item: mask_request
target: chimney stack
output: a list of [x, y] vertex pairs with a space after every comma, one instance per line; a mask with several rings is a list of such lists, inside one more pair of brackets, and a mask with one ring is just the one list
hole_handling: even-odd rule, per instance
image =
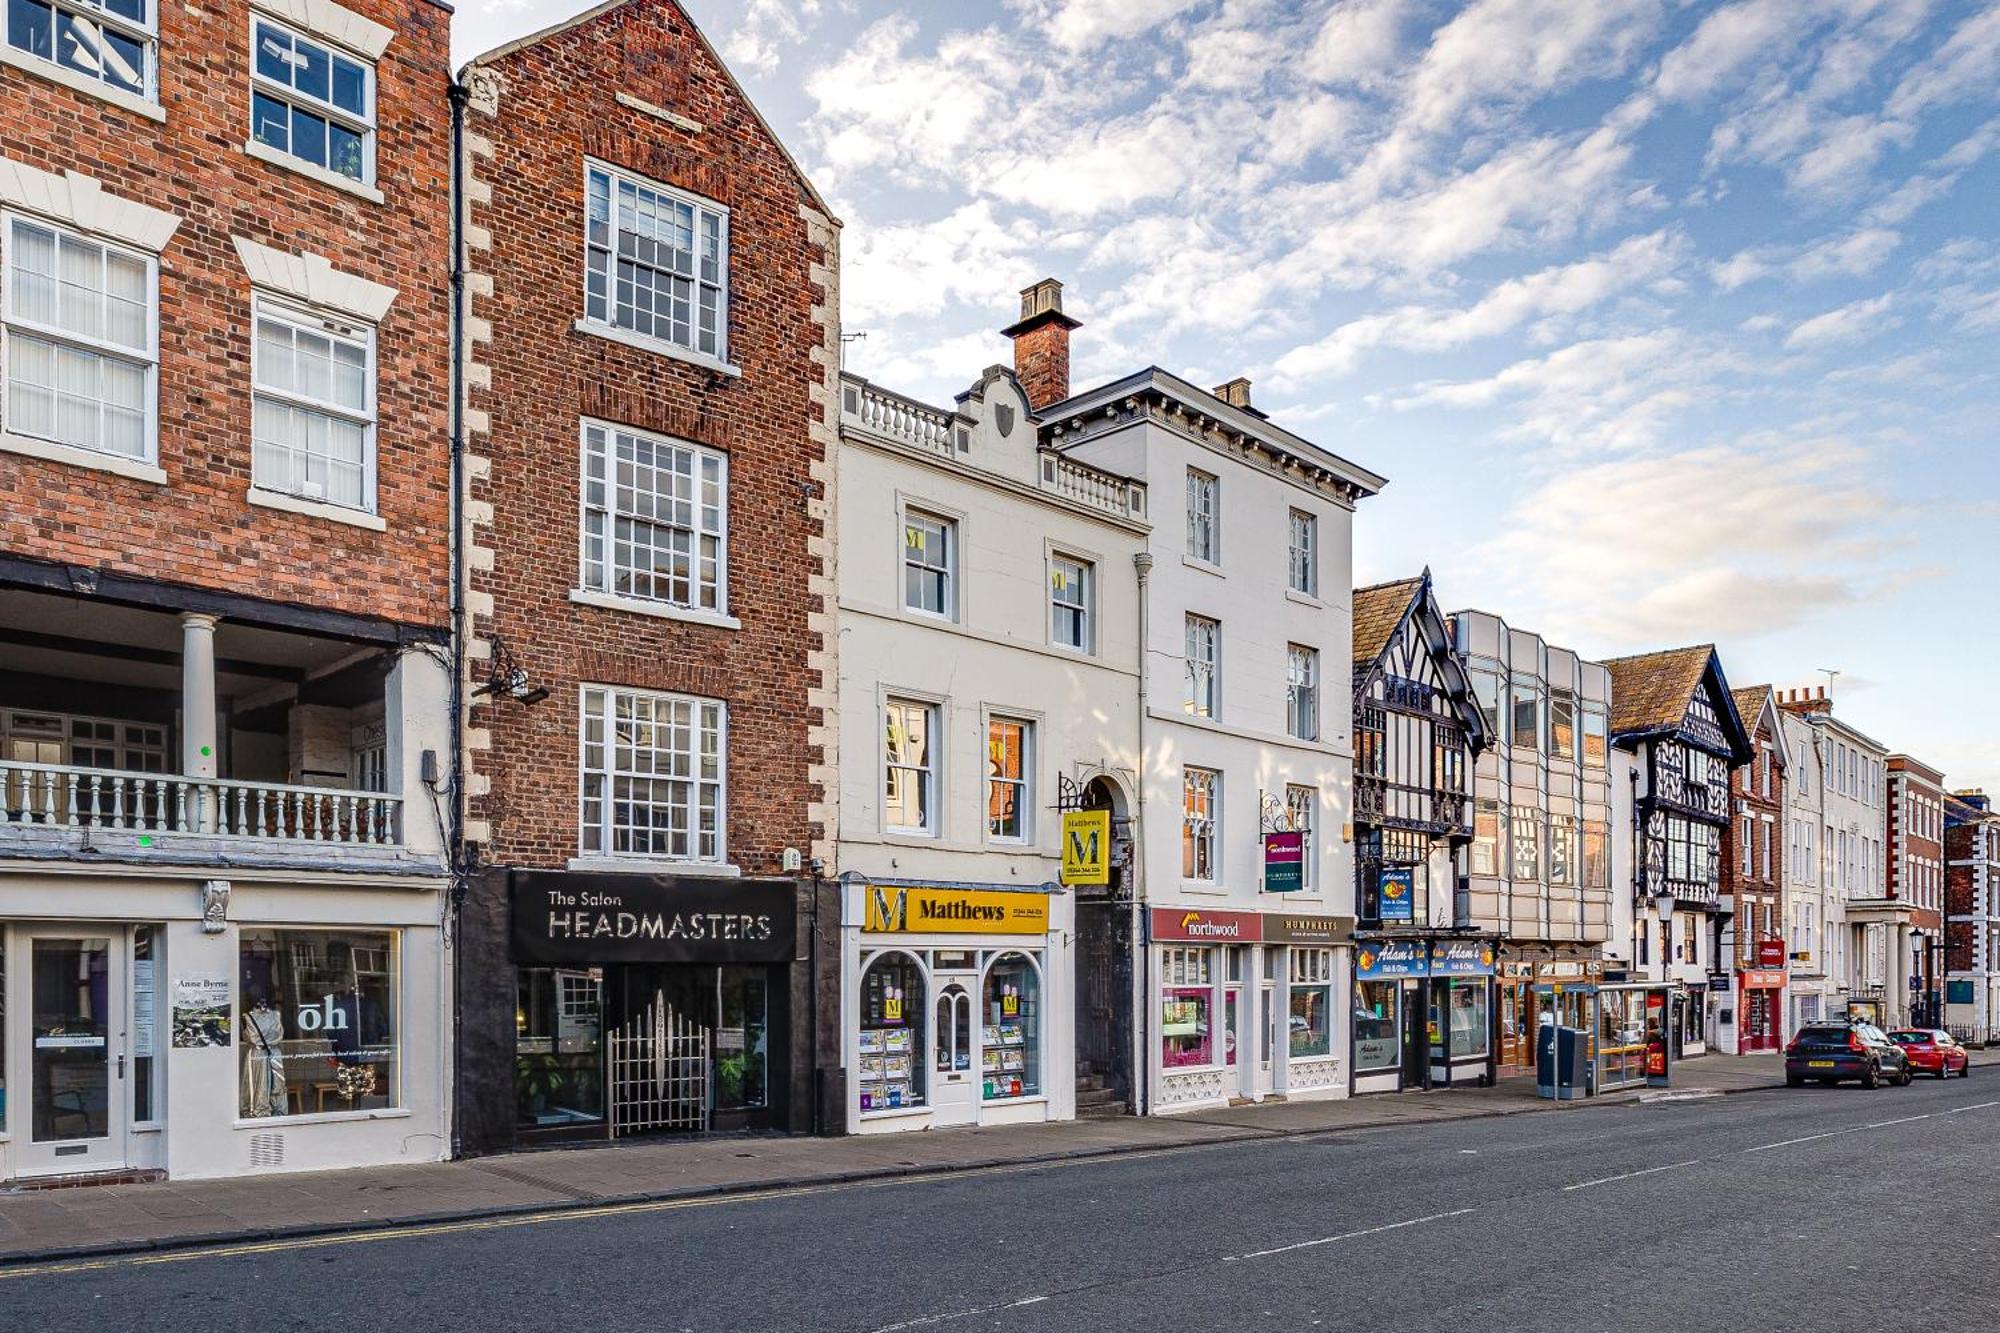
[[1081, 323], [1062, 312], [1062, 283], [1052, 278], [1046, 278], [1021, 292], [1021, 319], [1001, 332], [1013, 340], [1015, 373], [1025, 390], [1031, 410], [1040, 410], [1069, 396], [1069, 334]]
[[1834, 702], [1828, 698], [1824, 685], [1812, 689], [1800, 688], [1784, 692], [1780, 698], [1780, 705], [1788, 711], [1808, 715], [1832, 715]]

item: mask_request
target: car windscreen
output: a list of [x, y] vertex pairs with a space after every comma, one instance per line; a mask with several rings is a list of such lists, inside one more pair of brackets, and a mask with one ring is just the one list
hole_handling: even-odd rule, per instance
[[1797, 1040], [1806, 1043], [1831, 1043], [1846, 1045], [1849, 1039], [1849, 1029], [1840, 1027], [1808, 1027], [1800, 1030], [1797, 1035]]

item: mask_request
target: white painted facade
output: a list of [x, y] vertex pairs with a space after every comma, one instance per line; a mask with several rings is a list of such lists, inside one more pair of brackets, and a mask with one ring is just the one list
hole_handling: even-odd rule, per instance
[[[1148, 528], [1146, 487], [1039, 447], [1037, 425], [1013, 372], [994, 366], [949, 411], [908, 400], [851, 376], [843, 377], [838, 487], [841, 780], [836, 868], [842, 877], [842, 1025], [849, 1133], [1069, 1119], [1074, 1112], [1076, 895], [1060, 886], [1061, 787], [1093, 785], [1124, 816], [1136, 806], [1139, 744], [1137, 568]], [[869, 888], [957, 887], [969, 893], [1049, 895], [1047, 933], [1031, 936], [867, 931]], [[987, 1014], [993, 964], [1028, 958], [1039, 980], [1034, 1089], [994, 1096], [985, 1062], [999, 1052], [999, 1014]], [[864, 989], [879, 1002], [883, 982], [871, 967], [908, 961], [898, 1020], [864, 1019]], [[969, 1052], [956, 1048], [945, 992], [970, 994], [979, 1011]], [[1021, 787], [992, 785], [1018, 737], [1026, 740]], [[926, 1078], [888, 1079], [883, 1058], [908, 1054]], [[1018, 831], [1002, 816], [1010, 797], [1021, 807]], [[885, 1040], [907, 1044], [909, 1051], [864, 1050]], [[1083, 632], [1070, 612], [1080, 580]]]
[[1844, 1013], [1842, 978], [1845, 974], [1845, 915], [1837, 884], [1830, 880], [1824, 856], [1825, 780], [1829, 765], [1822, 751], [1824, 731], [1796, 712], [1780, 709], [1780, 732], [1786, 752], [1786, 826], [1784, 832], [1788, 962], [1786, 1036], [1802, 1025]]
[[[1355, 500], [1380, 488], [1383, 479], [1171, 375], [1152, 370], [1070, 397], [1043, 412], [1066, 456], [1146, 481], [1154, 499], [1150, 573], [1141, 583], [1145, 634], [1138, 881], [1151, 929], [1162, 919], [1203, 930], [1202, 914], [1245, 913], [1230, 929], [1253, 934], [1266, 914], [1353, 918], [1354, 862], [1351, 827], [1352, 523]], [[1138, 977], [1135, 1037], [1146, 1073], [1146, 1112], [1184, 1111], [1270, 1097], [1345, 1096], [1349, 1090], [1352, 947], [1213, 943], [1150, 939]], [[1262, 892], [1265, 816], [1282, 809], [1292, 787], [1311, 811], [1303, 892]], [[1301, 739], [1288, 731], [1288, 661], [1294, 646], [1316, 653], [1316, 739]], [[1191, 705], [1190, 617], [1217, 629], [1213, 698]], [[1290, 588], [1291, 515], [1308, 517], [1315, 533], [1309, 593]], [[1291, 1034], [1325, 995], [1331, 1031], [1325, 1054], [1293, 1058]], [[1189, 822], [1190, 788], [1213, 792], [1212, 823]], [[1196, 521], [1188, 513], [1191, 473], [1202, 488]]]

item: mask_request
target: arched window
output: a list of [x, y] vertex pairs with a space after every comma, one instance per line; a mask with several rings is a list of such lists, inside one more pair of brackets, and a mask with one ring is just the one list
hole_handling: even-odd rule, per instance
[[926, 1043], [925, 1039], [926, 989], [923, 970], [913, 956], [888, 952], [870, 962], [861, 978], [858, 1086], [862, 1113], [925, 1105]]
[[984, 988], [982, 1043], [983, 1096], [990, 1101], [1041, 1095], [1042, 1016], [1040, 975], [1030, 957], [1018, 952], [996, 954], [988, 966]]

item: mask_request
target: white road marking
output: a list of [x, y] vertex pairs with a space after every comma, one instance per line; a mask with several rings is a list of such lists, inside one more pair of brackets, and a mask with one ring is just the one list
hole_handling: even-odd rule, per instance
[[1862, 1127], [1868, 1129], [1873, 1129], [1924, 1120], [1932, 1118], [1931, 1112], [1917, 1115], [1871, 1123]]
[[2000, 1101], [1990, 1101], [1988, 1102], [1959, 1107], [1951, 1109], [1946, 1113], [1953, 1114], [2000, 1106]]
[[1435, 1221], [1458, 1217], [1474, 1212], [1476, 1208], [1468, 1207], [1460, 1209], [1382, 1225], [1341, 1234], [1233, 1256], [1224, 1256], [1223, 1262], [1234, 1262], [1278, 1255], [1409, 1227]]
[[1693, 1159], [1686, 1161], [1653, 1167], [1573, 1184], [1562, 1187], [1565, 1192], [1578, 1190], [1700, 1164], [1700, 1159]]
[[1925, 1114], [1866, 1124], [1763, 1145], [1744, 1150], [1744, 1154], [1755, 1153], [1875, 1129], [1932, 1118], [1930, 1112]]
[[1050, 1299], [1045, 1294], [977, 1308], [930, 1315], [879, 1327], [871, 1333], [898, 1333], [898, 1331], [931, 1326], [947, 1322], [1029, 1306]]

